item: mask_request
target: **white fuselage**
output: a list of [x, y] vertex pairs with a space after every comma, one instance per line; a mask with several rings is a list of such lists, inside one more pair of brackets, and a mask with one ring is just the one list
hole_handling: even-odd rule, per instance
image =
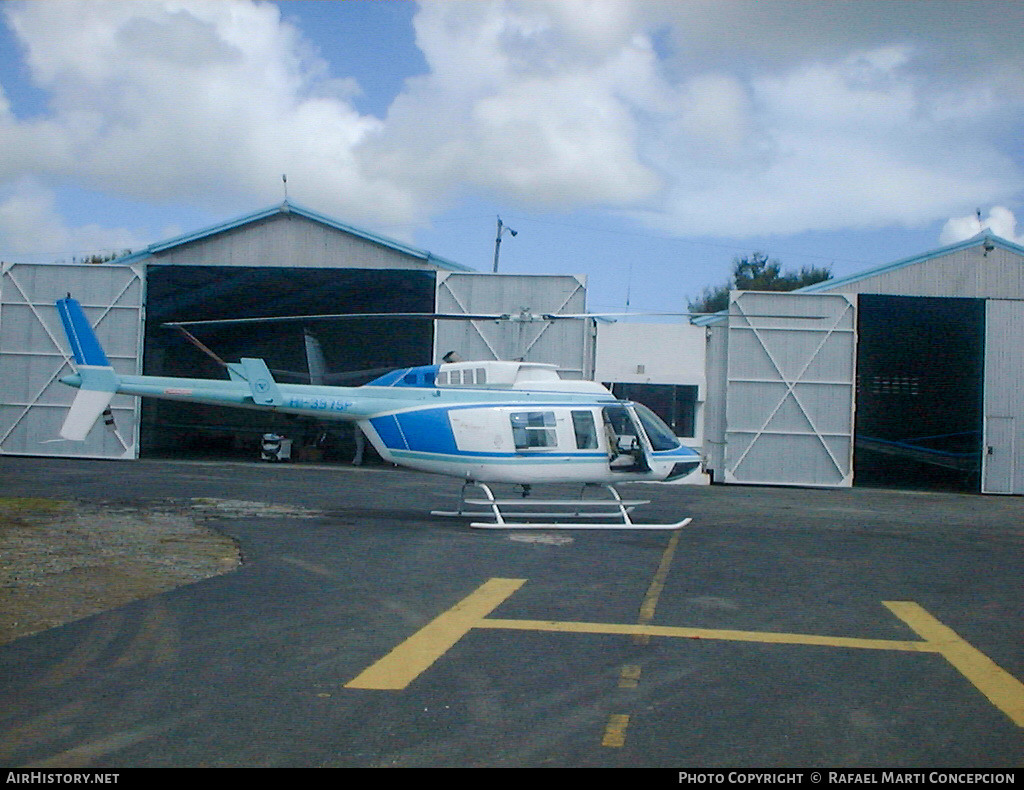
[[[439, 365], [397, 370], [361, 387], [334, 387], [276, 383], [261, 360], [249, 360], [230, 366], [231, 380], [188, 379], [148, 376], [112, 376], [103, 386], [123, 394], [281, 412], [330, 421], [356, 422], [383, 459], [408, 468], [475, 481], [527, 484], [563, 482], [604, 483], [675, 478], [694, 469], [700, 463], [697, 453], [680, 442], [658, 418], [641, 405], [618, 401], [606, 388], [592, 381], [562, 380], [553, 366], [519, 362], [482, 362]], [[89, 371], [83, 365], [78, 376], [65, 378], [66, 383], [88, 389]]]

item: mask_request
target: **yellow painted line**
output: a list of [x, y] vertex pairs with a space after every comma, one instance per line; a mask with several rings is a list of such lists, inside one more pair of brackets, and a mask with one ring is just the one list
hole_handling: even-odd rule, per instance
[[[677, 531], [672, 536], [662, 556], [654, 576], [641, 605], [638, 618], [638, 624], [647, 624], [653, 622], [657, 606], [668, 576], [676, 549], [679, 543], [682, 533]], [[646, 644], [649, 635], [639, 634], [633, 636], [634, 644]]]
[[629, 724], [630, 716], [625, 714], [615, 714], [610, 716], [606, 726], [602, 742], [602, 746], [609, 747], [621, 747], [625, 744], [626, 730]]
[[637, 665], [626, 665], [621, 668], [618, 686], [620, 688], [633, 688], [637, 687], [643, 669]]
[[857, 638], [803, 634], [728, 630], [631, 624], [492, 619], [481, 620], [478, 627], [494, 629], [576, 633], [625, 635], [643, 634], [648, 636], [784, 644], [822, 646], [933, 653], [941, 650], [930, 642]]
[[[643, 625], [653, 622], [659, 601], [666, 584], [676, 549], [679, 543], [682, 532], [676, 531], [671, 537], [661, 557], [657, 568], [640, 607], [637, 623]], [[625, 743], [625, 728], [630, 718], [625, 715], [613, 715], [607, 726], [602, 745], [609, 747], [622, 747]], [[622, 689], [637, 688], [642, 671], [639, 665], [624, 665], [620, 672], [618, 687]], [[649, 643], [650, 635], [645, 633], [633, 633], [632, 638], [634, 645], [645, 645]]]
[[1024, 685], [967, 642], [954, 631], [937, 620], [915, 602], [883, 602], [886, 607], [920, 636], [962, 674], [997, 707], [1019, 726], [1024, 726]]
[[407, 639], [385, 656], [346, 684], [347, 688], [386, 690], [404, 689], [472, 629], [481, 627], [483, 619], [524, 584], [526, 579], [506, 579], [494, 578], [483, 584], [474, 592]]
[[[347, 684], [347, 688], [386, 690], [404, 689], [471, 630], [481, 629], [644, 636], [895, 651], [940, 654], [1018, 726], [1024, 726], [1024, 685], [914, 602], [882, 602], [890, 611], [921, 637], [923, 641], [872, 639], [804, 634], [661, 626], [648, 623], [624, 624], [488, 618], [489, 614], [525, 584], [526, 579], [495, 579], [489, 581], [406, 640]], [[628, 716], [618, 714], [610, 718], [605, 738], [624, 740]], [[640, 676], [640, 666], [623, 666], [619, 684], [634, 685]]]

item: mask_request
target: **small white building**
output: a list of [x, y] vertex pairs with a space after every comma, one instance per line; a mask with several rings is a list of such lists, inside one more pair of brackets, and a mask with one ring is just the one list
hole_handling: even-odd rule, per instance
[[691, 324], [661, 323], [605, 322], [598, 322], [595, 368], [595, 379], [606, 384], [618, 397], [639, 401], [656, 411], [690, 447], [700, 448], [703, 443], [704, 404], [706, 396], [705, 367], [706, 330]]

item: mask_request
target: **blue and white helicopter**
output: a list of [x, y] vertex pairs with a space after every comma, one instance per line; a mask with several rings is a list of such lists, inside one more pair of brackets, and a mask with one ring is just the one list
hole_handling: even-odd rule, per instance
[[[488, 522], [472, 521], [472, 527], [520, 527], [678, 529], [691, 522], [689, 518], [670, 524], [635, 523], [629, 513], [647, 501], [623, 501], [614, 485], [634, 481], [669, 481], [684, 477], [700, 467], [700, 454], [683, 444], [657, 415], [642, 404], [620, 400], [598, 382], [562, 379], [555, 365], [517, 361], [454, 362], [395, 370], [359, 387], [278, 383], [263, 359], [243, 358], [239, 363], [225, 363], [229, 378], [222, 380], [116, 374], [78, 301], [69, 296], [55, 302], [72, 350], [76, 373], [60, 380], [79, 389], [59, 435], [66, 440], [84, 440], [116, 394], [272, 411], [330, 421], [355, 422], [385, 461], [420, 471], [463, 479], [462, 502], [456, 511], [432, 511], [436, 515], [491, 518]], [[573, 482], [581, 485], [579, 498], [540, 500], [528, 498], [532, 485]], [[520, 486], [522, 497], [499, 500], [490, 485], [498, 483]], [[601, 486], [611, 497], [589, 498], [584, 492]], [[481, 490], [483, 497], [466, 497], [471, 485]], [[583, 524], [564, 518], [592, 519]]]

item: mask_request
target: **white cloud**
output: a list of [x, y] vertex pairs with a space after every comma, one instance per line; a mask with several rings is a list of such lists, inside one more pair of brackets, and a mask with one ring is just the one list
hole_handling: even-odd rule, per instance
[[944, 245], [952, 244], [972, 238], [987, 229], [997, 236], [1017, 244], [1024, 244], [1024, 235], [1017, 235], [1016, 218], [1011, 210], [1002, 206], [991, 207], [987, 218], [982, 219], [979, 212], [973, 215], [951, 218], [945, 223], [940, 236], [940, 243]]
[[572, 13], [580, 4], [425, 3], [416, 19], [417, 41], [433, 71], [409, 82], [405, 93], [396, 100], [381, 131], [359, 155], [368, 169], [391, 182], [404, 184], [422, 199], [433, 196], [443, 199], [466, 189], [480, 189], [524, 205], [570, 208], [576, 205], [627, 205], [651, 196], [662, 184], [658, 175], [640, 159], [637, 95], [659, 81], [656, 59], [647, 39], [626, 25], [628, 3], [606, 2], [587, 5], [585, 15]]
[[29, 177], [49, 190], [66, 183], [147, 203], [184, 202], [220, 212], [262, 207], [280, 199], [280, 175], [287, 172], [294, 199], [356, 224], [423, 222], [459, 196], [479, 194], [527, 208], [567, 210], [592, 207], [628, 212], [647, 225], [679, 234], [735, 236], [929, 223], [973, 204], [1009, 205], [1021, 195], [1019, 151], [1022, 51], [1013, 29], [1024, 3], [853, 3], [634, 0], [422, 3], [415, 18], [416, 39], [430, 70], [408, 80], [384, 119], [359, 113], [350, 100], [360, 87], [326, 63], [272, 4], [241, 1], [68, 2], [7, 4], [3, 12], [23, 44], [32, 80], [51, 97], [50, 112], [25, 121], [15, 118], [0, 95], [0, 184]]
[[[1023, 176], [999, 137], [1009, 113], [1005, 96], [980, 79], [998, 72], [997, 63], [978, 74], [965, 67], [942, 83], [921, 68], [954, 41], [919, 5], [912, 13], [900, 4], [494, 2], [425, 4], [417, 18], [418, 42], [434, 71], [411, 82], [371, 145], [360, 152], [380, 176], [422, 197], [450, 195], [461, 186], [533, 207], [603, 207], [626, 211], [651, 226], [674, 233], [736, 236], [924, 224], [948, 215], [966, 199], [986, 203], [1010, 200], [1019, 194]], [[974, 40], [975, 19], [963, 8], [942, 4], [947, 24], [962, 24], [967, 40]], [[712, 69], [690, 57], [713, 46], [723, 49]], [[1000, 64], [1015, 63], [1013, 37], [1002, 36], [1010, 53]], [[674, 49], [658, 45], [667, 29]], [[806, 47], [779, 43], [788, 34]], [[778, 50], [766, 51], [765, 41], [778, 42]], [[749, 11], [757, 24], [740, 18]]]
[[288, 173], [294, 185], [305, 184], [310, 204], [360, 220], [408, 216], [408, 205], [390, 201], [394, 188], [362, 177], [353, 150], [380, 122], [355, 111], [345, 97], [356, 89], [342, 81], [324, 79], [325, 65], [309, 53], [297, 30], [281, 21], [277, 6], [244, 2], [62, 2], [58, 7], [48, 3], [28, 3], [7, 8], [7, 17], [26, 47], [28, 65], [37, 84], [51, 94], [53, 112], [44, 122], [18, 123], [8, 114], [0, 127], [6, 150], [25, 154], [5, 158], [5, 179], [31, 174], [56, 182], [67, 178], [87, 188], [152, 202], [186, 200], [215, 210], [241, 202], [260, 207], [280, 197], [280, 174]]
[[1024, 6], [1017, 0], [920, 0], [912, 3], [904, 0], [776, 0], [665, 0], [655, 3], [641, 1], [637, 5], [646, 9], [652, 23], [661, 22], [673, 46], [672, 56], [676, 68], [687, 70], [728, 68], [738, 73], [761, 73], [791, 70], [796, 64], [833, 61], [844, 54], [915, 44], [914, 77], [924, 83], [969, 85], [999, 79], [1007, 89], [1021, 95], [1019, 75], [1024, 62], [1019, 33], [1024, 25]]
[[[936, 95], [924, 93], [911, 81], [901, 79], [901, 71], [909, 55], [904, 50], [886, 49], [853, 53], [837, 61], [806, 64], [716, 90], [702, 100], [714, 107], [714, 98], [735, 95], [728, 112], [698, 112], [695, 117], [716, 119], [727, 128], [712, 135], [714, 139], [731, 141], [732, 158], [704, 155], [691, 128], [666, 126], [666, 137], [659, 142], [660, 169], [672, 185], [666, 201], [643, 214], [649, 223], [681, 234], [755, 235], [898, 225], [917, 226], [947, 215], [969, 194], [981, 202], [1010, 199], [1021, 187], [1021, 170], [988, 139], [982, 124], [998, 107], [982, 108], [978, 99], [957, 111], [953, 101], [933, 105]], [[691, 89], [682, 90], [683, 119], [702, 99]], [[704, 129], [714, 130], [714, 121], [704, 120]]]
[[106, 255], [140, 249], [147, 243], [139, 233], [126, 228], [111, 228], [92, 223], [80, 226], [69, 227], [61, 215], [53, 192], [30, 179], [24, 179], [0, 197], [0, 254], [6, 260], [26, 262], [80, 259], [92, 254]]

